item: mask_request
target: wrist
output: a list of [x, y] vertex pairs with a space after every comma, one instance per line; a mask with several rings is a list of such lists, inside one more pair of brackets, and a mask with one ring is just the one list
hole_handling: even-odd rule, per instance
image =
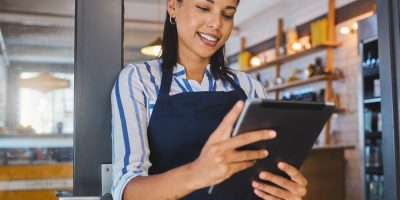
[[195, 165], [194, 161], [183, 166], [184, 169], [182, 169], [186, 172], [185, 174], [186, 180], [187, 178], [188, 187], [192, 190], [197, 190], [202, 188], [205, 187], [201, 182], [201, 178], [198, 177], [198, 173], [196, 171]]

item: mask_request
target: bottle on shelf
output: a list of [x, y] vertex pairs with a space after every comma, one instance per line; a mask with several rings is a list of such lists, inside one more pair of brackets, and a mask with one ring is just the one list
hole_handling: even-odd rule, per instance
[[317, 75], [321, 75], [325, 73], [324, 67], [322, 65], [322, 61], [321, 57], [317, 57], [315, 60], [314, 70], [314, 74]]
[[366, 133], [371, 133], [372, 131], [372, 119], [373, 115], [372, 110], [368, 109], [369, 108], [364, 108], [364, 129]]
[[370, 51], [367, 53], [367, 58], [362, 64], [363, 67], [366, 68], [370, 68], [371, 64], [372, 55]]
[[374, 83], [373, 81], [374, 87], [373, 91], [374, 97], [379, 97], [381, 96], [381, 92], [379, 91], [381, 91], [380, 84], [380, 79], [374, 79]]

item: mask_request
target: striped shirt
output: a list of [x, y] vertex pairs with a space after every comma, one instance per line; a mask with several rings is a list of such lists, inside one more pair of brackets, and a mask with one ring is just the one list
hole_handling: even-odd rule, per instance
[[[121, 71], [116, 81], [111, 95], [112, 111], [112, 145], [113, 181], [112, 193], [114, 200], [118, 200], [122, 199], [122, 194], [127, 183], [132, 179], [138, 176], [147, 176], [151, 164], [148, 157], [150, 153], [147, 136], [147, 129], [149, 122], [160, 88], [162, 74], [159, 60], [155, 60], [139, 64], [129, 64]], [[207, 66], [201, 84], [194, 80], [186, 79], [186, 75], [184, 66], [178, 64], [174, 67], [173, 74], [173, 78], [170, 91], [170, 95], [186, 92], [215, 91], [223, 91], [227, 92], [234, 89], [229, 83], [221, 80], [216, 80], [211, 74], [210, 65]], [[262, 84], [244, 72], [234, 71], [233, 79], [244, 91], [249, 98], [266, 98], [266, 94]]]

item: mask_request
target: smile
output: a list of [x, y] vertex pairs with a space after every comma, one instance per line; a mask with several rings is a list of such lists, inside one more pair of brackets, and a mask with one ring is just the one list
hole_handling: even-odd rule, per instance
[[200, 38], [200, 39], [205, 45], [213, 47], [216, 46], [217, 42], [220, 39], [214, 36], [198, 32], [198, 34]]

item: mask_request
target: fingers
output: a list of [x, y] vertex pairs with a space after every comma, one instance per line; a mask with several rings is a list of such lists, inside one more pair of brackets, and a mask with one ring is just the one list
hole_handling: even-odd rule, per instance
[[225, 140], [229, 139], [231, 137], [231, 133], [233, 128], [233, 126], [240, 114], [243, 108], [243, 101], [238, 101], [235, 105], [230, 111], [224, 118], [223, 120], [216, 129], [210, 137], [205, 145], [205, 147], [207, 147], [212, 144]]
[[255, 189], [254, 191], [256, 195], [265, 200], [281, 200], [277, 198], [268, 194], [267, 194], [264, 192], [258, 189]]
[[263, 140], [268, 140], [272, 139], [276, 137], [276, 132], [271, 130], [258, 130], [260, 131], [247, 132], [249, 133], [241, 134], [239, 135], [234, 137], [230, 140], [223, 144], [231, 148], [235, 149], [249, 144], [250, 144]]
[[[292, 194], [299, 196], [305, 196], [307, 191], [306, 191], [305, 187], [304, 187], [293, 182], [283, 177], [267, 172], [262, 172], [259, 177], [263, 180], [265, 180], [275, 184], [285, 189]], [[276, 188], [271, 190], [264, 190], [267, 192], [275, 196], [275, 192], [277, 195], [283, 195], [280, 191], [280, 190], [285, 191], [285, 190], [271, 186], [270, 186], [263, 188], [266, 189], [271, 189], [270, 187]], [[279, 190], [277, 192], [276, 189]]]
[[233, 153], [232, 156], [227, 156], [227, 162], [231, 162], [232, 163], [236, 162], [251, 161], [255, 160], [262, 159], [268, 156], [268, 151], [266, 150], [253, 150], [249, 151], [234, 151], [234, 155]]
[[248, 162], [235, 163], [230, 165], [231, 169], [232, 169], [232, 173], [230, 174], [233, 174], [246, 169], [252, 167], [257, 162], [255, 161], [246, 161]]
[[219, 127], [218, 128], [219, 131], [216, 131], [228, 137], [229, 138], [233, 127], [243, 108], [244, 104], [243, 101], [238, 101], [235, 105], [224, 118]]
[[305, 177], [294, 167], [286, 163], [282, 162], [278, 163], [278, 168], [283, 171], [290, 176], [291, 179], [295, 182], [303, 186], [307, 186], [308, 183]]

